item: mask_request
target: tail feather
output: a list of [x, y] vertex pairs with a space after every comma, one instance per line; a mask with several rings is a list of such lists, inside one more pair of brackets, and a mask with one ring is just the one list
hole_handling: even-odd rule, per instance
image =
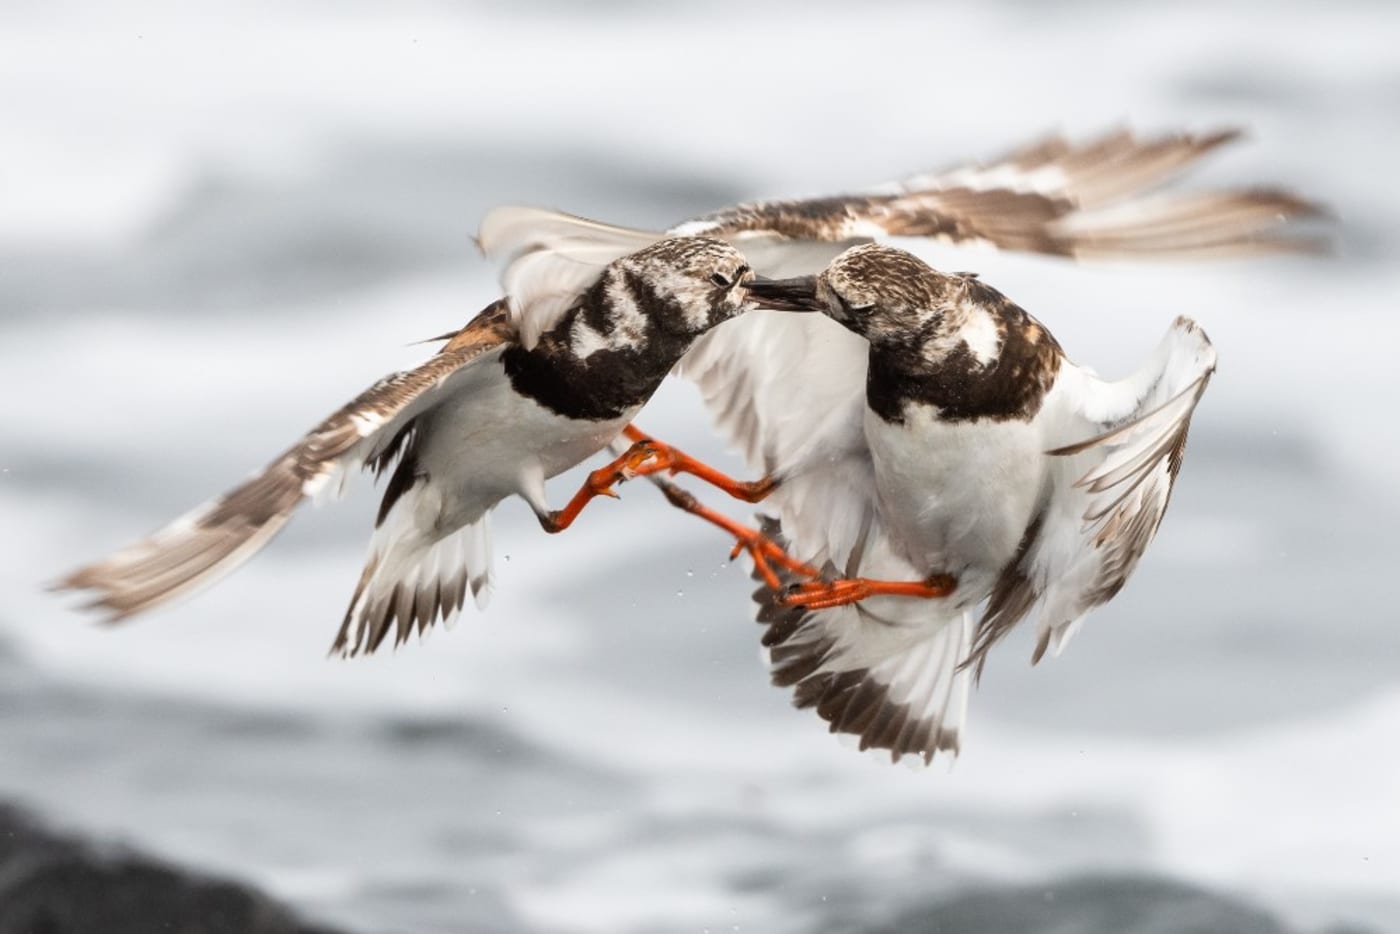
[[[970, 611], [941, 617], [936, 606], [914, 607], [910, 618], [893, 622], [867, 613], [859, 605], [816, 611], [783, 605], [765, 584], [754, 593], [758, 622], [766, 627], [762, 642], [768, 650], [772, 683], [792, 689], [794, 706], [813, 709], [828, 724], [829, 732], [856, 736], [860, 750], [885, 750], [893, 761], [909, 755], [929, 764], [939, 751], [957, 756], [964, 732], [971, 678], [960, 666], [971, 645], [973, 625]], [[763, 533], [786, 548], [779, 522], [764, 517]], [[782, 583], [791, 583], [790, 573], [778, 571]]]
[[[396, 508], [371, 541], [371, 552], [330, 650], [331, 654], [348, 657], [375, 652], [393, 632], [394, 647], [404, 644], [416, 631], [420, 637], [439, 620], [449, 625], [465, 604], [468, 590], [479, 607], [486, 607], [491, 590], [491, 540], [488, 515], [441, 538], [430, 539], [406, 523]], [[400, 508], [411, 515], [413, 496], [408, 496]]]

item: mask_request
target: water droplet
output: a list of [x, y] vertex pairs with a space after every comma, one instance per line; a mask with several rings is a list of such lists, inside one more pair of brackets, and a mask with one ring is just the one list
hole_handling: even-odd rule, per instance
[[684, 574], [688, 577], [694, 577], [694, 573], [693, 569], [687, 569]]
[[506, 562], [510, 562], [511, 560], [511, 555], [509, 554], [505, 554], [502, 559]]
[[684, 597], [684, 591], [682, 590], [677, 590], [676, 592], [676, 596], [679, 597]]

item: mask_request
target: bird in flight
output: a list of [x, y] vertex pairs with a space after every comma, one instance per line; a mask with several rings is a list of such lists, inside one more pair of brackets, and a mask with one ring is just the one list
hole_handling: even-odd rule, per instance
[[[882, 301], [850, 300], [879, 308], [890, 334], [861, 334], [832, 315], [747, 316], [712, 330], [682, 359], [678, 372], [696, 382], [719, 428], [773, 488], [764, 505], [774, 515], [755, 531], [707, 508], [675, 484], [662, 484], [672, 502], [733, 532], [755, 558], [756, 600], [773, 682], [865, 747], [924, 757], [959, 749], [970, 682], [994, 642], [1034, 608], [1043, 632], [1037, 654], [1061, 648], [1085, 610], [1111, 597], [1134, 567], [1163, 513], [1191, 412], [1215, 362], [1201, 329], [1180, 321], [1145, 368], [1124, 383], [1100, 383], [1065, 359], [1046, 329], [973, 276], [942, 276], [907, 256], [864, 245], [889, 237], [922, 237], [1094, 260], [1170, 260], [1314, 252], [1323, 246], [1287, 225], [1323, 213], [1309, 202], [1275, 189], [1181, 192], [1163, 187], [1207, 154], [1238, 137], [1234, 132], [1142, 138], [1123, 131], [1080, 145], [1055, 137], [988, 163], [913, 178], [866, 194], [742, 205], [679, 225], [666, 233], [714, 236], [740, 246], [760, 277], [832, 282], [868, 263]], [[488, 254], [506, 258], [502, 282], [524, 313], [546, 320], [569, 303], [570, 281], [587, 281], [581, 267], [664, 236], [529, 208], [504, 208], [484, 219], [481, 241]], [[933, 296], [947, 290], [967, 325], [956, 333], [924, 334]], [[909, 356], [917, 345], [925, 350], [877, 379], [874, 361]], [[956, 504], [985, 505], [1010, 489], [1015, 493], [989, 517]], [[998, 535], [970, 555], [952, 548], [994, 528]], [[757, 294], [782, 305], [784, 286], [757, 281]], [[844, 293], [822, 288], [822, 310]], [[817, 303], [799, 289], [786, 305]], [[946, 504], [921, 517], [930, 497]]]
[[[95, 592], [94, 605], [122, 619], [228, 573], [269, 542], [302, 500], [338, 490], [346, 474], [361, 466], [389, 475], [367, 562], [333, 649], [346, 654], [374, 650], [393, 629], [396, 643], [459, 610], [469, 588], [480, 602], [490, 591], [489, 509], [504, 496], [521, 495], [551, 532], [567, 526], [589, 500], [629, 477], [665, 470], [693, 473], [744, 500], [773, 499], [787, 548], [819, 565], [843, 566], [861, 522], [829, 494], [849, 481], [837, 456], [828, 470], [808, 469], [864, 403], [866, 343], [825, 315], [741, 315], [754, 272], [777, 278], [816, 274], [848, 247], [889, 236], [923, 237], [1085, 259], [1174, 259], [1300, 251], [1314, 244], [1282, 231], [1284, 221], [1317, 213], [1313, 205], [1274, 189], [1154, 195], [1158, 187], [1236, 134], [1173, 135], [1144, 139], [1123, 131], [1081, 146], [1053, 138], [989, 163], [920, 176], [857, 195], [740, 205], [658, 232], [619, 227], [536, 208], [500, 208], [484, 218], [477, 241], [488, 256], [503, 260], [503, 296], [448, 339], [437, 357], [369, 388], [249, 481], [150, 537], [66, 577], [58, 586]], [[738, 482], [641, 433], [629, 422], [677, 360], [679, 371], [697, 381], [722, 428], [764, 475], [753, 482]], [[621, 434], [638, 444], [593, 475], [563, 509], [551, 511], [544, 496], [544, 480], [596, 453]], [[790, 559], [781, 543], [712, 513], [773, 578], [810, 579], [811, 565]], [[811, 693], [819, 672], [801, 682], [799, 700]]]
[[[905, 251], [871, 243], [847, 250], [817, 276], [756, 283], [751, 293], [759, 307], [821, 311], [867, 343], [867, 377], [860, 407], [824, 444], [855, 482], [828, 493], [828, 509], [849, 516], [856, 532], [838, 580], [796, 579], [786, 593], [765, 595], [777, 676], [792, 683], [837, 729], [858, 734], [866, 745], [930, 758], [939, 748], [956, 748], [967, 691], [967, 669], [980, 669], [990, 648], [1024, 617], [1038, 618], [1037, 661], [1049, 647], [1058, 653], [1090, 609], [1111, 599], [1123, 586], [1161, 523], [1182, 460], [1190, 418], [1216, 366], [1216, 354], [1201, 328], [1179, 317], [1151, 358], [1129, 378], [1110, 383], [1070, 361], [1047, 328], [978, 277], [940, 273]], [[939, 662], [909, 670], [908, 658], [936, 647]], [[846, 543], [829, 532], [821, 551], [831, 561]], [[889, 596], [939, 598], [921, 607]]]
[[[579, 492], [559, 511], [549, 507], [544, 482], [601, 451], [620, 434], [699, 335], [744, 310], [753, 273], [738, 249], [712, 238], [690, 236], [657, 241], [607, 264], [568, 309], [526, 343], [503, 300], [490, 305], [425, 364], [378, 381], [310, 431], [289, 450], [237, 487], [115, 554], [67, 575], [57, 586], [96, 592], [93, 604], [120, 620], [233, 571], [271, 540], [303, 500], [338, 491], [348, 473], [363, 466], [389, 474], [365, 566], [331, 651], [346, 654], [375, 650], [392, 629], [397, 643], [460, 610], [468, 588], [480, 603], [489, 593], [491, 569], [489, 513], [501, 500], [516, 494], [528, 503], [548, 532], [567, 528], [591, 498], [610, 493], [614, 484], [661, 462], [648, 442], [591, 474]], [[685, 467], [673, 456], [663, 461], [669, 470]]]

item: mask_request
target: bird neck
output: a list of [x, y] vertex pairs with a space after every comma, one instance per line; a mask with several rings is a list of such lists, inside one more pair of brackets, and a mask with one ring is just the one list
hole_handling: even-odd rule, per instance
[[578, 419], [602, 421], [626, 417], [647, 401], [693, 342], [693, 336], [657, 326], [653, 317], [657, 309], [645, 309], [612, 300], [604, 289], [596, 288], [586, 293], [580, 304], [565, 314], [530, 350], [516, 345], [503, 354], [503, 364], [515, 390], [555, 413]]

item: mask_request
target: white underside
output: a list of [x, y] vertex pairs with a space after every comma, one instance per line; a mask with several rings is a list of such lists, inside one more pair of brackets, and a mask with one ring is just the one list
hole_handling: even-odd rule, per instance
[[974, 605], [990, 592], [1002, 570], [1012, 561], [1037, 504], [1046, 475], [1045, 445], [1038, 424], [1019, 421], [940, 422], [931, 407], [911, 407], [903, 424], [890, 424], [868, 410], [863, 422], [873, 461], [879, 512], [915, 568], [957, 576], [960, 584], [951, 601], [959, 607]]
[[490, 366], [457, 403], [429, 413], [420, 429], [419, 463], [438, 502], [417, 523], [424, 533], [445, 532], [476, 521], [503, 499], [512, 495], [521, 495], [538, 514], [550, 511], [544, 492], [545, 481], [569, 469], [603, 449], [628, 424], [637, 409], [630, 410], [620, 418], [596, 422], [565, 418], [516, 393], [499, 364]]
[[475, 368], [449, 402], [420, 417], [417, 468], [426, 478], [415, 483], [398, 501], [371, 538], [369, 561], [377, 567], [352, 612], [378, 604], [399, 584], [426, 589], [464, 575], [479, 606], [484, 606], [491, 590], [492, 558], [489, 519], [491, 510], [504, 499], [519, 494], [540, 516], [550, 511], [544, 483], [604, 449], [630, 421], [635, 409], [616, 419], [594, 422], [565, 418], [516, 393], [498, 360], [492, 359]]

